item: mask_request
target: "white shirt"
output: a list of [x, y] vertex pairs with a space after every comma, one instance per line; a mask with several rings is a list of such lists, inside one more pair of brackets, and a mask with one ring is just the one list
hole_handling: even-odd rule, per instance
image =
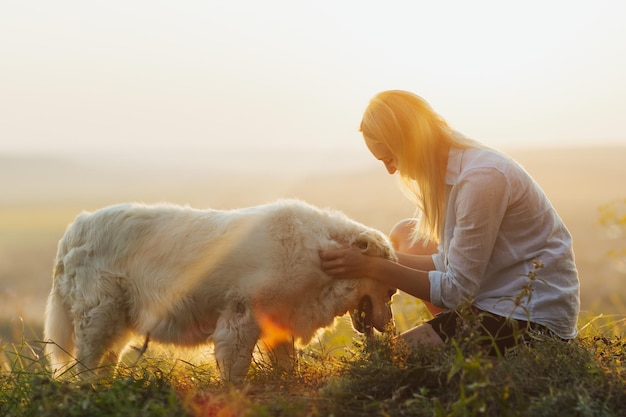
[[[447, 206], [439, 250], [433, 257], [436, 270], [429, 272], [431, 302], [440, 307], [454, 308], [463, 300], [471, 299], [476, 307], [501, 316], [530, 321], [543, 325], [560, 337], [566, 339], [574, 338], [577, 333], [576, 324], [580, 307], [578, 275], [574, 260], [571, 236], [549, 200], [538, 185], [524, 169], [511, 159], [493, 150], [474, 148], [464, 149], [450, 149], [445, 181], [447, 186]], [[543, 267], [535, 269], [532, 261], [543, 262]], [[531, 281], [529, 274], [534, 271], [537, 278]], [[525, 293], [524, 287], [533, 290]]]

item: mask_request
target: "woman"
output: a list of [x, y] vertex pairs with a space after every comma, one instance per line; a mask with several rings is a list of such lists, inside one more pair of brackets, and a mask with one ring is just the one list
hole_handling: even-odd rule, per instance
[[[433, 346], [442, 344], [457, 334], [461, 323], [459, 307], [469, 304], [473, 320], [478, 320], [488, 346], [496, 345], [502, 354], [530, 332], [539, 331], [565, 339], [574, 339], [579, 308], [579, 281], [573, 253], [571, 236], [545, 194], [525, 170], [511, 159], [455, 132], [420, 96], [404, 91], [385, 91], [375, 96], [365, 111], [360, 128], [367, 146], [373, 156], [384, 164], [390, 175], [399, 172], [405, 195], [415, 203], [419, 215], [414, 227], [408, 227], [405, 220], [390, 234], [400, 257], [397, 263], [365, 255], [356, 247], [320, 252], [321, 264], [326, 273], [336, 278], [368, 277], [379, 280], [429, 303], [435, 318], [404, 333], [404, 338], [410, 346]], [[408, 239], [412, 244], [407, 251], [400, 244]]]

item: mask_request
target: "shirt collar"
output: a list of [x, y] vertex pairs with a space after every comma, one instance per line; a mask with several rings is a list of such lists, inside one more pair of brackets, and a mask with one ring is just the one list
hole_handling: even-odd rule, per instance
[[445, 183], [448, 185], [454, 185], [458, 180], [459, 174], [460, 176], [462, 158], [463, 156], [464, 150], [459, 148], [451, 147], [449, 151], [447, 167], [445, 179]]

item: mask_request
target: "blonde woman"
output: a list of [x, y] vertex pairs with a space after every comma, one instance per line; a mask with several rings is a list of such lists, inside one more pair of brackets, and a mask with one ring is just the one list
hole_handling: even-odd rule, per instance
[[[370, 101], [362, 120], [360, 130], [372, 155], [384, 164], [389, 174], [399, 173], [405, 195], [415, 203], [418, 215], [413, 227], [408, 227], [405, 220], [390, 235], [399, 253], [398, 262], [367, 256], [355, 247], [320, 252], [322, 269], [335, 278], [371, 277], [427, 302], [435, 315], [433, 319], [405, 332], [403, 336], [410, 346], [436, 346], [454, 338], [460, 326], [458, 306], [471, 304], [472, 320], [479, 320], [485, 343], [503, 353], [533, 331], [551, 334], [562, 339], [573, 339], [577, 334], [577, 318], [579, 310], [579, 283], [570, 234], [543, 191], [525, 170], [509, 157], [465, 137], [453, 129], [420, 97], [409, 92], [393, 90], [379, 93]], [[406, 245], [407, 238], [413, 245]]]

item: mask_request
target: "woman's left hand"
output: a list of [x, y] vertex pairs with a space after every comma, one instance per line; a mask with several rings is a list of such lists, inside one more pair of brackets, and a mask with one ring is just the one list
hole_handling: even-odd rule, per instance
[[371, 270], [370, 263], [373, 258], [364, 254], [360, 248], [353, 246], [348, 248], [328, 251], [320, 251], [321, 267], [325, 273], [334, 278], [349, 279], [366, 277]]

